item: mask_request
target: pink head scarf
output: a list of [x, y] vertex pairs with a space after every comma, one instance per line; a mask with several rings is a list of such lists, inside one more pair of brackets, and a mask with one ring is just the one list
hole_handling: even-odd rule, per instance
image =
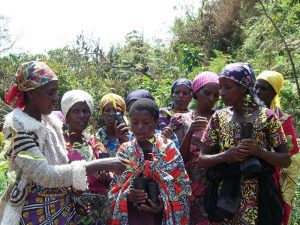
[[195, 94], [200, 88], [201, 88], [205, 85], [209, 83], [214, 83], [219, 84], [219, 77], [216, 73], [207, 71], [203, 72], [202, 72], [195, 77], [192, 83], [192, 89]]

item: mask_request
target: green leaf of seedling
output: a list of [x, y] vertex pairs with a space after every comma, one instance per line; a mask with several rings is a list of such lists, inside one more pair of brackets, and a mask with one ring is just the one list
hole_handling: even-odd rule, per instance
[[42, 158], [38, 156], [28, 153], [24, 151], [22, 151], [18, 153], [18, 156], [24, 158], [36, 160], [47, 160], [44, 158]]
[[74, 142], [72, 147], [75, 148], [82, 148], [82, 144], [81, 144], [78, 142]]
[[286, 135], [287, 140], [288, 150], [291, 151], [292, 150], [294, 146], [292, 142], [292, 135]]
[[1, 151], [1, 147], [3, 146], [4, 142], [4, 136], [2, 132], [0, 132], [0, 153]]
[[8, 171], [7, 174], [7, 180], [9, 184], [14, 184], [16, 180], [16, 175], [15, 171]]
[[0, 173], [5, 173], [8, 168], [8, 162], [4, 159], [1, 158], [0, 161]]
[[155, 141], [154, 137], [148, 139], [146, 140], [152, 144], [156, 143], [155, 142]]

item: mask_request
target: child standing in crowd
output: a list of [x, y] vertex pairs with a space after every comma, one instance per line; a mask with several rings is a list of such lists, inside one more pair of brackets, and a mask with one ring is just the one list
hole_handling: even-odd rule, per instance
[[[159, 114], [159, 109], [155, 102], [146, 98], [135, 101], [130, 109], [129, 113], [131, 128], [134, 136], [133, 140], [122, 144], [118, 151], [117, 156], [123, 161], [127, 161], [130, 166], [122, 175], [115, 178], [112, 183], [109, 195], [112, 202], [112, 224], [118, 224], [123, 225], [127, 224], [134, 225], [138, 225], [142, 224], [149, 225], [172, 224], [189, 224], [189, 209], [188, 198], [190, 194], [190, 188], [188, 176], [185, 170], [183, 161], [179, 152], [172, 141], [159, 135], [154, 135], [158, 120]], [[151, 197], [150, 184], [153, 185], [153, 183], [157, 185], [157, 191], [153, 199]], [[136, 179], [140, 180], [139, 184]]]

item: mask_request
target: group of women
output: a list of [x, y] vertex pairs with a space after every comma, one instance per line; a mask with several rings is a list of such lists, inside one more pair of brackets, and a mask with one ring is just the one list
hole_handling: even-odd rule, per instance
[[[93, 117], [94, 101], [90, 94], [81, 90], [71, 90], [65, 93], [61, 100], [61, 109], [63, 117], [60, 119], [52, 112], [58, 100], [57, 92], [59, 87], [55, 73], [45, 63], [33, 61], [21, 65], [16, 74], [16, 82], [5, 97], [8, 104], [15, 103], [15, 108], [6, 118], [3, 131], [6, 139], [10, 141], [5, 156], [9, 164], [9, 171], [15, 171], [16, 177], [15, 181], [7, 190], [1, 200], [0, 217], [1, 225], [38, 224], [102, 224], [123, 225], [189, 224], [193, 225], [226, 224], [261, 224], [265, 225], [288, 224], [295, 187], [294, 180], [297, 176], [297, 171], [291, 169], [297, 162], [296, 154], [299, 150], [295, 131], [290, 116], [281, 111], [280, 106], [279, 94], [283, 86], [283, 75], [274, 71], [264, 71], [257, 78], [249, 63], [235, 63], [227, 65], [218, 76], [215, 72], [203, 72], [196, 76], [193, 81], [183, 78], [176, 80], [170, 89], [173, 103], [166, 107], [159, 109], [154, 97], [147, 90], [137, 90], [128, 94], [125, 99], [116, 94], [108, 93], [100, 100], [99, 109], [104, 125], [97, 130]], [[225, 106], [221, 109], [215, 110], [220, 95]], [[188, 107], [193, 97], [196, 104], [195, 110]], [[91, 132], [86, 131], [91, 123]], [[289, 168], [284, 173], [282, 168]], [[64, 121], [65, 129], [61, 129]]]

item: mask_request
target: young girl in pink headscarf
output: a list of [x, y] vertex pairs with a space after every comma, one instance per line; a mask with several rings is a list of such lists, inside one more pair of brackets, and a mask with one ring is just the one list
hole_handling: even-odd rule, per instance
[[201, 147], [201, 138], [210, 118], [214, 112], [213, 108], [219, 97], [219, 87], [218, 74], [211, 72], [203, 72], [196, 76], [192, 83], [193, 97], [197, 102], [196, 110], [188, 113], [182, 114], [177, 117], [177, 122], [181, 120], [182, 122], [181, 126], [183, 134], [185, 134], [180, 147], [180, 151], [185, 163], [185, 166], [191, 181], [192, 194], [190, 198], [190, 225], [204, 225], [209, 224], [204, 208], [204, 201], [203, 203], [205, 180], [205, 170], [198, 167], [198, 164], [194, 163], [197, 159], [199, 155]]

